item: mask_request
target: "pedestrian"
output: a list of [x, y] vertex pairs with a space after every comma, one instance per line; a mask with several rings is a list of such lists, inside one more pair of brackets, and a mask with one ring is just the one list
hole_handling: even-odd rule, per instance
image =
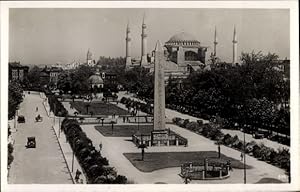
[[36, 107], [36, 113], [38, 111], [38, 107]]
[[78, 168], [76, 172], [75, 179], [76, 183], [78, 183], [79, 178], [80, 180], [81, 171], [79, 171]]
[[241, 157], [241, 161], [243, 161], [244, 156], [243, 153], [242, 151], [240, 157]]
[[102, 141], [99, 145], [99, 150], [102, 151]]

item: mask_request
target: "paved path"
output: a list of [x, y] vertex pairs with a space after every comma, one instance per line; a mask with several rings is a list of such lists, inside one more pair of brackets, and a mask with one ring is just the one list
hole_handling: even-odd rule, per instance
[[[130, 141], [130, 137], [105, 137], [101, 134], [91, 125], [83, 125], [82, 127], [95, 146], [98, 146], [102, 141], [103, 147], [102, 154], [109, 159], [110, 165], [116, 168], [119, 174], [126, 175], [128, 178], [136, 183], [145, 183], [149, 184], [158, 182], [173, 183], [179, 184], [184, 182], [178, 174], [180, 173], [180, 167], [162, 169], [148, 173], [142, 172], [135, 168], [123, 154], [124, 153], [135, 152], [140, 153], [140, 150]], [[202, 136], [185, 129], [179, 127], [175, 125], [166, 125], [172, 130], [189, 139], [189, 147], [149, 147], [145, 152], [157, 152], [202, 151], [217, 151], [217, 147], [214, 142]], [[247, 163], [255, 168], [247, 170], [247, 177], [248, 183], [254, 183], [262, 178], [267, 177], [276, 178], [284, 176], [284, 170], [278, 168], [256, 159], [252, 157], [247, 156]], [[234, 169], [229, 179], [213, 181], [192, 181], [192, 183], [243, 183], [243, 170]], [[226, 155], [240, 160], [240, 152], [224, 146], [221, 147], [221, 152]], [[282, 180], [286, 182], [288, 180]]]
[[[26, 123], [18, 124], [17, 131], [13, 135], [15, 141], [13, 154], [14, 158], [9, 174], [8, 182], [14, 184], [72, 184], [72, 180], [68, 171], [60, 149], [54, 132], [51, 126], [52, 126], [53, 120], [47, 117], [46, 112], [42, 104], [42, 100], [39, 94], [26, 94], [24, 101], [20, 105], [19, 115], [25, 115]], [[37, 144], [36, 148], [30, 148], [26, 149], [25, 145], [29, 136], [35, 136]], [[34, 118], [37, 114], [35, 111], [37, 106], [39, 109], [38, 113], [43, 117], [43, 122], [36, 123]]]
[[[281, 144], [277, 142], [266, 139], [256, 139], [251, 136], [253, 135], [247, 134], [246, 134], [245, 138], [247, 142], [254, 141], [258, 143], [262, 143], [266, 146], [272, 148], [276, 150], [280, 148], [285, 148], [289, 149], [290, 147], [286, 145]], [[194, 121], [201, 120], [205, 123], [207, 123], [210, 121], [199, 118], [198, 118], [185, 114], [179, 112], [174, 110], [168, 109], [166, 107], [166, 111], [165, 111], [167, 119], [170, 120], [171, 120], [176, 117], [179, 117], [183, 119], [189, 119], [190, 121]], [[227, 133], [234, 137], [236, 135], [240, 138], [238, 139], [243, 139], [243, 132], [242, 132], [238, 130], [234, 130], [222, 129], [222, 131], [224, 134], [228, 134]], [[133, 98], [133, 94], [132, 93], [120, 92], [119, 95], [120, 100], [123, 97], [129, 98]], [[135, 98], [134, 97], [135, 100], [140, 101], [142, 101], [136, 98]]]

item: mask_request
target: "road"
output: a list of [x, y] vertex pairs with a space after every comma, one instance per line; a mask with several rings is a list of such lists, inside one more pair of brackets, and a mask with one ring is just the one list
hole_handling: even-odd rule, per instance
[[[19, 115], [25, 115], [26, 123], [17, 124], [17, 132], [13, 133], [14, 140], [15, 140], [13, 156], [14, 156], [14, 160], [9, 171], [8, 183], [13, 184], [73, 184], [65, 162], [54, 132], [52, 128], [53, 120], [48, 117], [44, 108], [39, 94], [30, 93], [26, 95], [20, 106]], [[27, 137], [31, 136], [35, 136], [37, 145], [36, 148], [26, 148]], [[35, 122], [35, 115], [40, 114], [43, 118], [43, 122]], [[35, 111], [38, 106], [38, 112]]]

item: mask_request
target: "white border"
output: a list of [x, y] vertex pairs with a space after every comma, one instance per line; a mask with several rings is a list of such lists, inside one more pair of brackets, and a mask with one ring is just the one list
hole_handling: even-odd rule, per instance
[[[107, 1], [84, 1], [86, 2], [79, 1], [67, 2], [55, 1], [40, 2], [34, 1], [22, 1], [6, 2], [0, 1], [1, 25], [1, 104], [1, 191], [10, 191], [14, 192], [21, 191], [40, 191], [97, 191], [151, 191], [205, 191], [258, 191], [296, 191], [300, 190], [300, 184], [296, 181], [300, 181], [299, 173], [300, 169], [299, 164], [299, 148], [300, 144], [299, 135], [299, 47], [299, 21], [298, 2], [294, 0], [292, 1], [201, 1], [186, 1], [182, 2], [168, 1], [113, 1], [109, 2]], [[55, 8], [261, 8], [268, 9], [279, 8], [290, 9], [290, 31], [291, 87], [291, 149], [291, 172], [292, 184], [286, 184], [220, 184], [216, 185], [210, 184], [199, 184], [187, 185], [179, 184], [157, 185], [144, 184], [134, 185], [7, 185], [7, 122], [8, 110], [7, 106], [8, 74], [8, 23], [9, 8]]]

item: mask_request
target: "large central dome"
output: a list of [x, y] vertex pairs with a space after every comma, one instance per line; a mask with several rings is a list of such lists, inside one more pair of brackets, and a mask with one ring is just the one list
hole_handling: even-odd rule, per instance
[[170, 38], [170, 41], [169, 39], [168, 43], [177, 42], [199, 42], [194, 36], [190, 34], [185, 32], [181, 32], [181, 33], [176, 34]]

